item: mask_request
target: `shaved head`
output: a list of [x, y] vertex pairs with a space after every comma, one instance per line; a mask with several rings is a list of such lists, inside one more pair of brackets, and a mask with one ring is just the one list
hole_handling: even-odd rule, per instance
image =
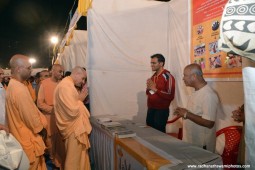
[[74, 80], [75, 86], [80, 87], [81, 87], [85, 84], [87, 76], [87, 74], [84, 68], [79, 66], [76, 66], [72, 71], [71, 75], [70, 75], [73, 80]]
[[206, 83], [203, 77], [203, 73], [201, 68], [200, 65], [194, 63], [189, 65], [188, 65], [185, 67], [183, 75], [184, 75], [183, 78], [185, 85], [191, 87], [195, 88], [195, 90], [198, 90], [199, 89], [206, 84]]
[[55, 70], [60, 67], [62, 68], [62, 65], [58, 64], [55, 64], [53, 65], [51, 70]]
[[58, 64], [54, 64], [52, 67], [51, 73], [53, 74], [51, 76], [54, 81], [58, 81], [62, 79], [63, 77], [64, 70], [62, 65]]
[[195, 63], [194, 63], [192, 64], [191, 64], [185, 67], [185, 69], [188, 69], [191, 74], [196, 74], [198, 76], [202, 76], [203, 74], [201, 67], [201, 66]]
[[18, 80], [22, 82], [23, 81], [24, 81], [30, 77], [32, 68], [31, 69], [31, 64], [29, 62], [29, 58], [27, 56], [19, 54], [17, 54], [13, 56], [10, 61], [11, 72], [14, 77]]
[[10, 61], [10, 65], [12, 69], [18, 67], [18, 66], [22, 66], [24, 63], [25, 62], [29, 62], [29, 58], [24, 55], [18, 54], [17, 54], [13, 56]]
[[74, 74], [80, 74], [86, 72], [83, 68], [84, 67], [77, 66], [76, 67], [72, 69], [72, 71], [71, 75]]

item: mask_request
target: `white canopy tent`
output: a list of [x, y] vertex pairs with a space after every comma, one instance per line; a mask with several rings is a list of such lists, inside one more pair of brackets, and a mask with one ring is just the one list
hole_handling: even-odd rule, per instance
[[[81, 44], [82, 39], [86, 41], [86, 35], [78, 31], [74, 31], [74, 36], [71, 42], [70, 46], [65, 47], [65, 51], [60, 55], [59, 59], [60, 63], [64, 65], [65, 69], [69, 70], [77, 65], [84, 66], [88, 69], [88, 77], [90, 92], [91, 115], [112, 114], [116, 114], [126, 118], [134, 120], [136, 122], [145, 122], [147, 108], [145, 91], [146, 87], [146, 81], [152, 74], [150, 66], [150, 56], [156, 53], [162, 53], [166, 58], [165, 68], [171, 71], [176, 80], [176, 92], [175, 99], [171, 105], [171, 111], [177, 106], [186, 107], [187, 97], [190, 93], [192, 89], [185, 87], [182, 78], [182, 73], [185, 66], [190, 63], [190, 37], [189, 33], [190, 27], [190, 13], [189, 0], [176, 0], [168, 2], [164, 2], [140, 0], [94, 0], [92, 6], [88, 13], [88, 46], [85, 41]], [[217, 129], [237, 124], [231, 119], [232, 111], [244, 102], [243, 81], [217, 81], [209, 80], [209, 84], [217, 91], [223, 106], [223, 111], [217, 122]], [[77, 50], [82, 47], [85, 51]], [[77, 58], [83, 58], [80, 62]], [[85, 50], [87, 46], [88, 51]]]
[[[166, 58], [165, 68], [171, 71], [176, 80], [176, 95], [175, 99], [171, 105], [174, 109], [177, 105], [185, 107], [186, 105], [187, 96], [192, 89], [186, 88], [182, 80], [182, 73], [185, 66], [190, 63], [189, 45], [190, 41], [189, 34], [189, 4], [187, 0], [172, 1], [167, 3], [152, 1], [132, 0], [134, 1], [112, 1], [107, 3], [102, 0], [94, 0], [92, 8], [88, 14], [88, 65], [91, 94], [91, 100], [92, 114], [96, 115], [101, 114], [117, 114], [130, 119], [141, 122], [145, 122], [146, 112], [146, 94], [145, 96], [146, 81], [152, 74], [150, 66], [150, 55], [157, 53], [162, 53]], [[242, 82], [215, 82], [211, 81], [210, 83], [218, 92], [223, 103], [225, 112], [229, 118], [229, 122], [218, 126], [220, 128], [234, 123], [231, 118], [231, 111], [243, 103], [243, 97]], [[234, 87], [232, 92], [226, 95], [226, 90], [230, 87]]]

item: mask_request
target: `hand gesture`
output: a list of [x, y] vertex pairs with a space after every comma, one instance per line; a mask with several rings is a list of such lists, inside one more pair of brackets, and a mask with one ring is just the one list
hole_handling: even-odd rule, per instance
[[147, 82], [147, 89], [155, 91], [157, 91], [155, 82], [154, 82], [150, 79], [148, 79]]
[[184, 117], [185, 113], [189, 112], [188, 111], [187, 109], [179, 107], [177, 107], [174, 112], [174, 115], [181, 117]]
[[84, 85], [79, 95], [79, 99], [83, 102], [88, 95], [88, 89], [86, 88], [84, 88]]

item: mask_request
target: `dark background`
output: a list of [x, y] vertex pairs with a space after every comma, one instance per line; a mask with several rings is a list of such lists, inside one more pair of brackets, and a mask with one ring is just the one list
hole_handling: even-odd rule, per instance
[[[59, 37], [60, 42], [67, 30], [69, 25], [70, 19], [74, 13], [77, 7], [78, 0], [0, 0], [0, 67], [4, 68], [9, 67], [8, 63], [11, 57], [15, 54], [22, 54], [35, 57], [37, 61], [33, 66], [36, 67], [48, 67], [51, 63], [52, 55], [49, 53], [52, 53], [53, 46], [50, 42], [50, 36], [55, 35]], [[77, 29], [86, 30], [86, 17], [82, 17], [79, 21], [77, 25]]]

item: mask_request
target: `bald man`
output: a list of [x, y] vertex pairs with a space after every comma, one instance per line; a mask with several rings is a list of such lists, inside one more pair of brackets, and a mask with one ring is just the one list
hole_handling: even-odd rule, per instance
[[27, 88], [23, 83], [26, 80], [30, 77], [31, 73], [31, 65], [29, 61], [28, 57], [19, 54], [13, 56], [10, 61], [11, 70], [12, 74], [12, 79], [11, 79], [6, 92], [6, 104], [7, 120], [10, 132], [12, 133], [14, 137], [18, 140], [26, 154], [28, 158], [30, 163], [30, 170], [46, 170], [46, 166], [43, 155], [46, 147], [44, 143], [43, 138], [47, 134], [45, 129], [47, 125], [46, 119], [38, 109], [35, 104]]
[[[54, 92], [57, 85], [61, 80], [62, 79], [64, 70], [62, 66], [58, 64], [54, 64], [52, 68], [52, 73], [50, 78], [47, 78], [41, 82], [41, 83], [38, 94], [37, 103], [38, 108], [40, 109], [45, 116], [47, 120], [48, 127], [47, 128], [47, 135], [46, 144], [49, 155], [50, 153], [50, 158], [51, 158], [56, 167], [61, 167], [61, 163], [64, 163], [64, 157], [65, 159], [64, 150], [64, 144], [63, 142], [56, 126], [55, 114], [54, 113], [53, 98]], [[62, 148], [58, 146], [63, 146]]]
[[188, 100], [188, 103], [186, 108], [177, 107], [175, 113], [183, 118], [183, 140], [187, 142], [208, 150], [214, 153], [216, 142], [216, 132], [215, 123], [216, 117], [219, 112], [220, 108], [219, 109], [220, 104], [219, 99], [217, 95], [213, 89], [206, 84], [208, 83], [204, 80], [202, 71], [200, 65], [196, 64], [191, 64], [186, 66], [184, 70], [184, 74], [183, 79], [186, 86], [193, 87], [195, 91], [191, 95]]
[[72, 71], [71, 75], [64, 78], [57, 86], [55, 90], [54, 99], [54, 106], [57, 126], [65, 141], [66, 157], [65, 162], [64, 169], [69, 170], [69, 169], [82, 170], [90, 170], [90, 165], [88, 153], [88, 150], [90, 147], [88, 136], [90, 133], [92, 128], [89, 119], [90, 114], [82, 102], [88, 94], [87, 89], [83, 88], [79, 94], [75, 87], [83, 87], [87, 76], [86, 71], [81, 67], [75, 67]]

